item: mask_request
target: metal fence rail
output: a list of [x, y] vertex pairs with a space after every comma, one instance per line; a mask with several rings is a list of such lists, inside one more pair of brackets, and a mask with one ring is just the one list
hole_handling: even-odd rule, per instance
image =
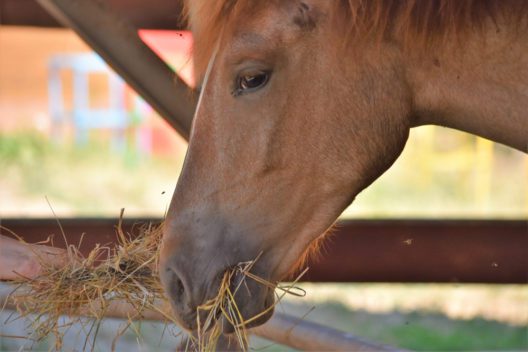
[[[327, 240], [319, 260], [308, 261], [310, 269], [303, 280], [314, 282], [449, 282], [472, 283], [528, 283], [528, 239], [527, 222], [523, 220], [351, 220], [338, 223], [334, 232]], [[115, 229], [117, 219], [70, 219], [59, 220], [70, 241], [75, 244], [85, 232], [81, 250], [85, 253], [99, 243], [111, 243], [116, 240]], [[65, 246], [55, 219], [5, 219], [0, 224], [31, 242], [41, 241], [53, 233], [56, 245]], [[133, 233], [133, 226], [147, 222], [160, 222], [160, 219], [126, 219], [123, 224], [125, 230]], [[0, 229], [0, 234], [9, 235], [6, 231]]]

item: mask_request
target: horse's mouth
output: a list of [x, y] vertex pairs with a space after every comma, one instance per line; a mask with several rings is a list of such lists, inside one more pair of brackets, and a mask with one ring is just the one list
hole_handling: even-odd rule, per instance
[[248, 276], [242, 270], [238, 270], [236, 266], [230, 266], [218, 272], [203, 289], [203, 296], [190, 304], [183, 304], [177, 300], [179, 296], [170, 291], [170, 278], [166, 280], [166, 287], [170, 300], [175, 319], [181, 327], [186, 330], [196, 332], [200, 326], [201, 332], [208, 332], [216, 326], [225, 334], [229, 334], [241, 329], [251, 328], [265, 323], [273, 315], [274, 299], [274, 285], [265, 283], [265, 281], [260, 282], [255, 279], [264, 275], [265, 270], [253, 267], [251, 271], [252, 275]]
[[[225, 302], [222, 302], [222, 309], [218, 308], [213, 312], [209, 312], [215, 316], [213, 318], [215, 323], [220, 325], [221, 329], [224, 334], [229, 334], [233, 333], [237, 330], [250, 328], [264, 324], [273, 315], [274, 299], [274, 288], [257, 282], [240, 272], [235, 272], [231, 278], [229, 285], [229, 290], [234, 300], [227, 298]], [[215, 280], [216, 292], [218, 296], [224, 288], [222, 287], [221, 280]], [[209, 331], [215, 324], [201, 327]], [[197, 312], [201, 318], [205, 317], [205, 314]], [[228, 268], [223, 273], [227, 273], [234, 268]]]

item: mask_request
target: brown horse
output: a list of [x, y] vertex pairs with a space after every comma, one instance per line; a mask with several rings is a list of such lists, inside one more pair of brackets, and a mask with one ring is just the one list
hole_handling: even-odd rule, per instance
[[[254, 269], [255, 274], [275, 282], [287, 276], [357, 194], [388, 169], [402, 151], [411, 127], [432, 124], [454, 128], [487, 138], [526, 152], [528, 137], [528, 2], [508, 0], [307, 0], [192, 0], [187, 3], [190, 23], [195, 39], [194, 59], [197, 77], [202, 77], [201, 91], [185, 163], [167, 217], [161, 262], [163, 281], [177, 317], [185, 328], [196, 329], [196, 307], [217, 293], [220, 278], [228, 268], [262, 254]], [[273, 304], [273, 290], [249, 281], [247, 289], [240, 290], [236, 298], [246, 320]], [[271, 316], [271, 311], [253, 323], [260, 324]]]

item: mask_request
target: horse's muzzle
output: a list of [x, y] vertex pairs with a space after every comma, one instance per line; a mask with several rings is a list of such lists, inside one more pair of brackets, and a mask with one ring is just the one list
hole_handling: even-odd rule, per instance
[[[160, 269], [163, 286], [168, 297], [176, 320], [182, 328], [192, 331], [197, 330], [199, 321], [202, 327], [210, 312], [197, 308], [218, 296], [224, 274], [228, 268], [224, 268], [211, 277], [207, 275], [188, 275], [175, 265], [178, 261], [170, 259], [163, 261]], [[266, 322], [273, 315], [274, 291], [272, 287], [265, 286], [248, 277], [243, 277], [238, 272], [229, 284], [230, 289], [233, 293], [237, 312], [240, 324], [247, 328], [257, 326]], [[233, 333], [235, 328], [227, 318], [218, 311], [213, 313], [225, 334]], [[199, 320], [196, 314], [200, 314]]]

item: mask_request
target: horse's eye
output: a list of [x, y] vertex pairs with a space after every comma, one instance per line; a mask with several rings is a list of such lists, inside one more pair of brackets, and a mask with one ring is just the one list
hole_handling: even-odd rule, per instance
[[264, 86], [267, 82], [269, 78], [269, 74], [266, 72], [259, 72], [255, 74], [246, 74], [239, 77], [237, 84], [237, 88], [241, 93], [248, 92], [255, 90]]

